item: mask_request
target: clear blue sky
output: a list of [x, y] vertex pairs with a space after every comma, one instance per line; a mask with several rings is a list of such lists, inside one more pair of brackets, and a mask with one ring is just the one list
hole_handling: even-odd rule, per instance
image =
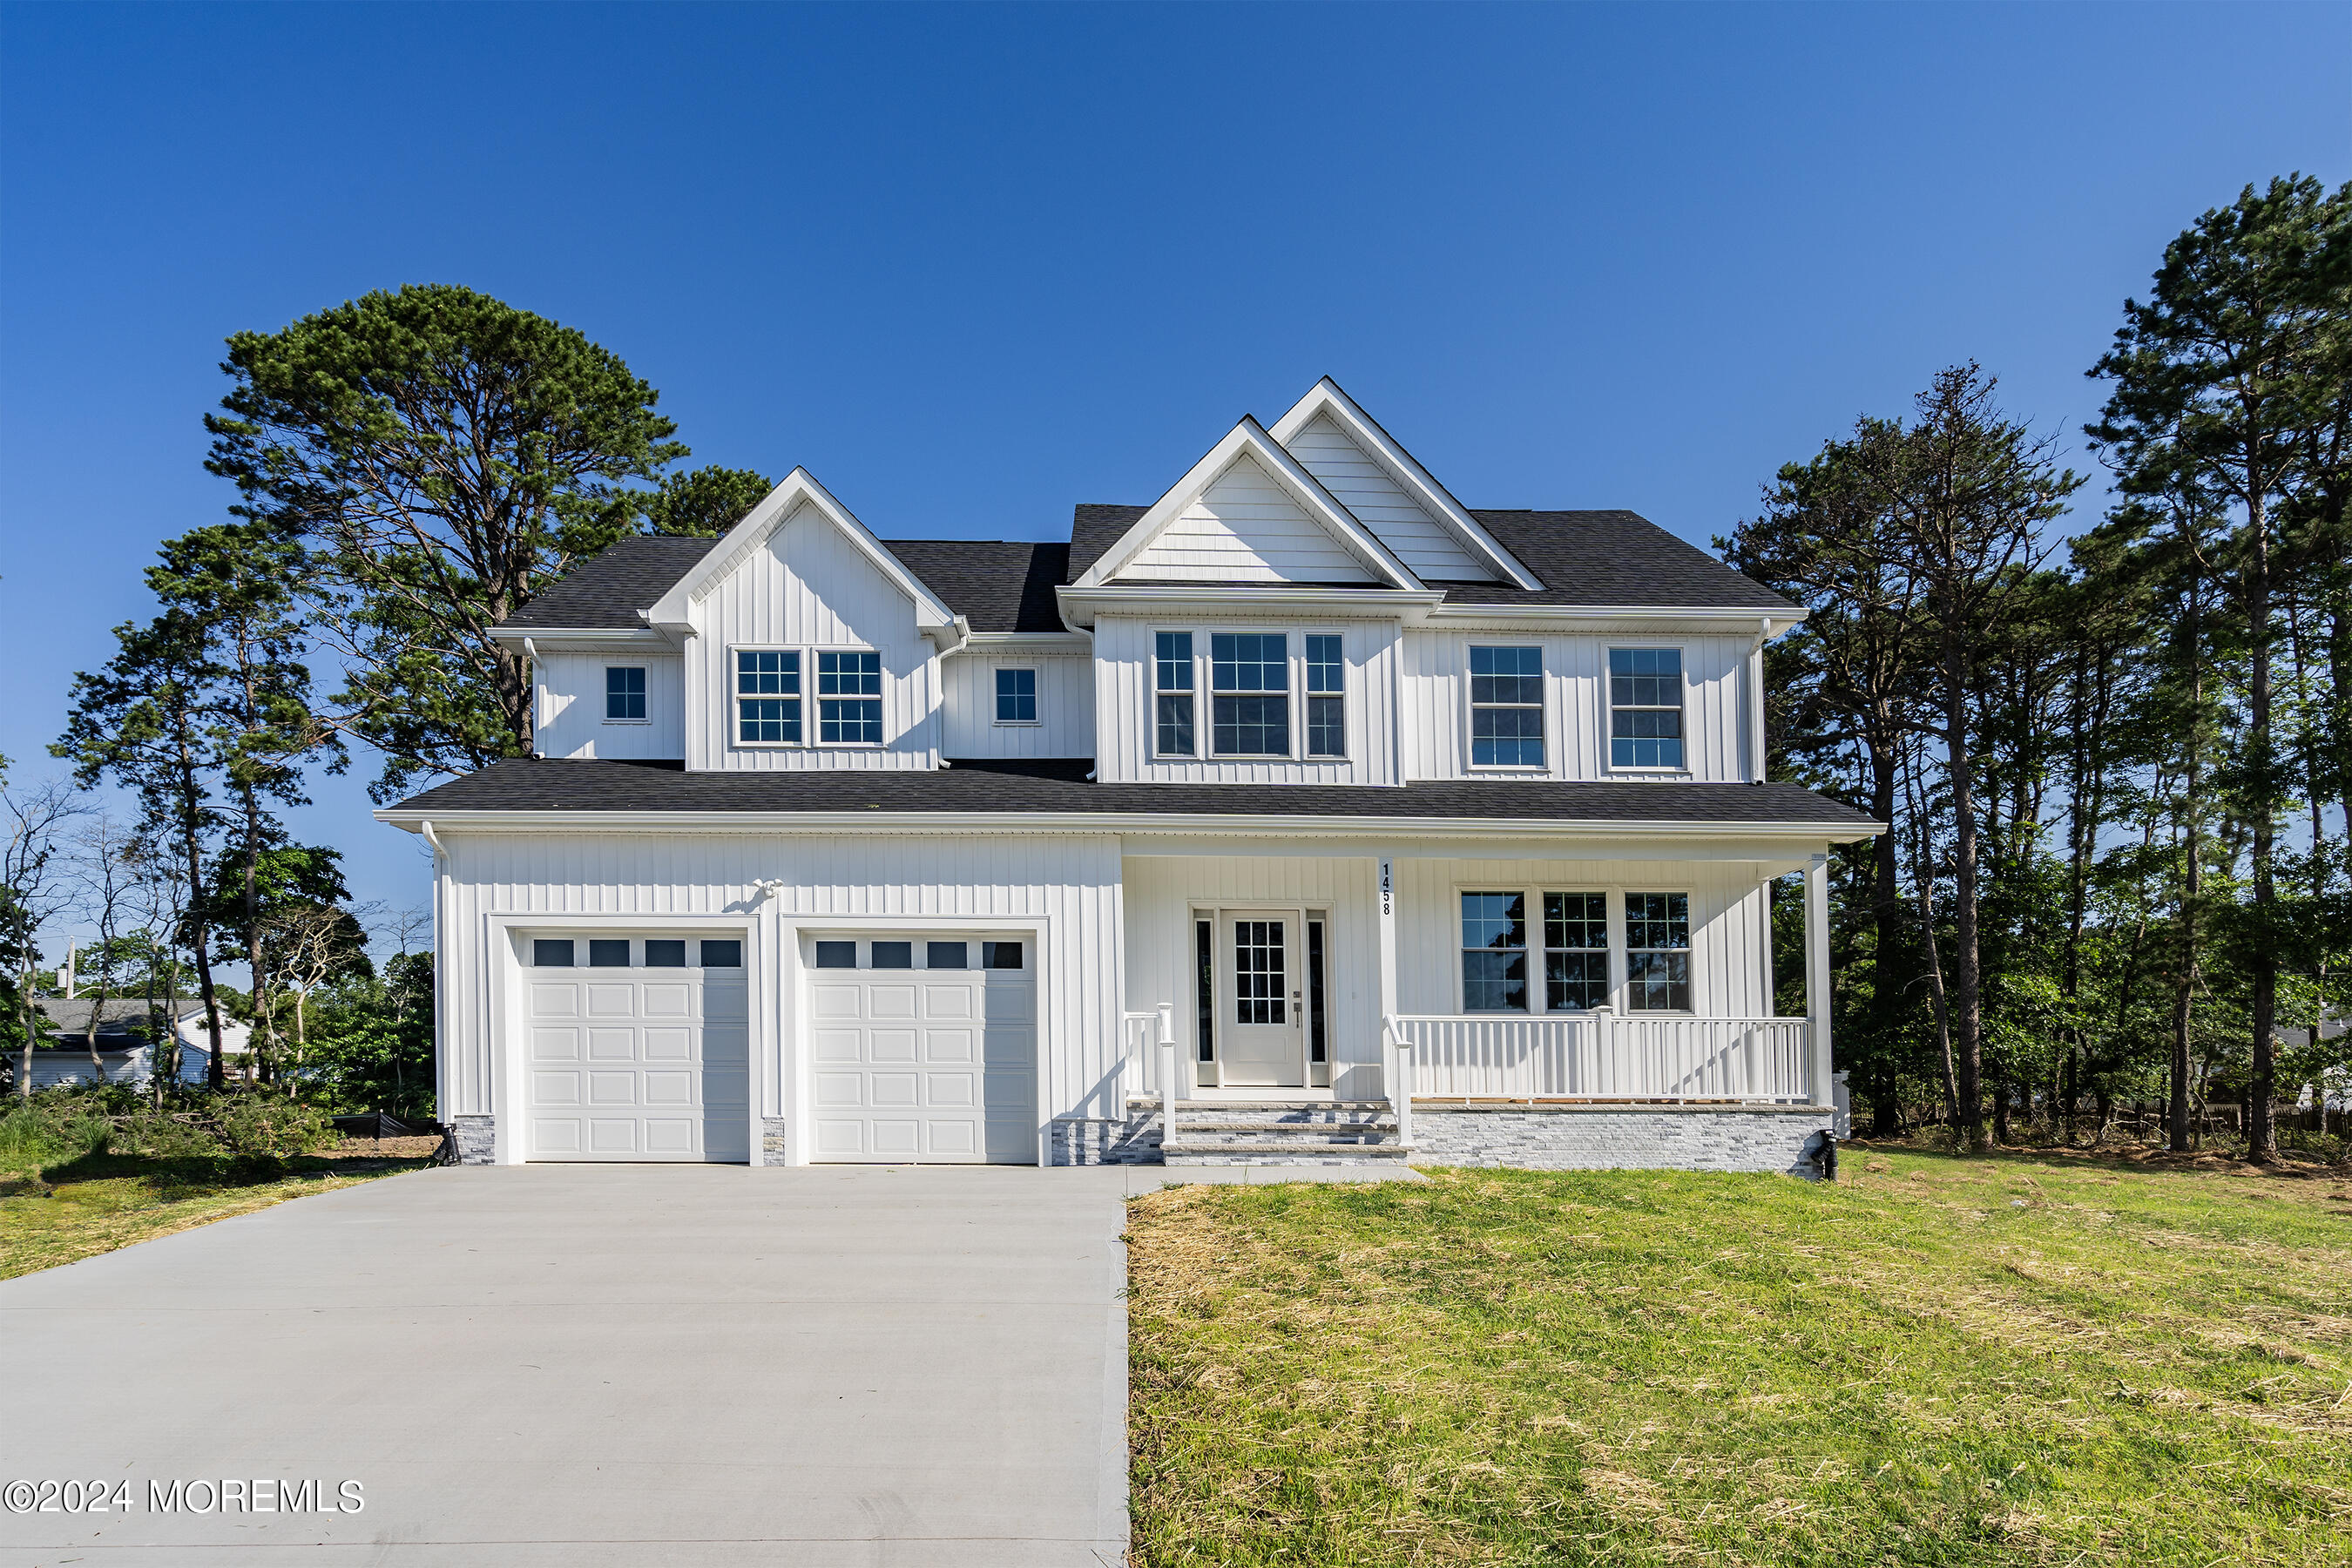
[[[226, 488], [201, 469], [223, 339], [405, 281], [462, 282], [582, 329], [655, 384], [699, 462], [812, 471], [884, 536], [1052, 537], [1077, 500], [1149, 501], [1245, 410], [1269, 418], [1330, 373], [1472, 506], [1630, 507], [1700, 542], [1751, 510], [1760, 481], [1866, 411], [1896, 412], [1939, 365], [1973, 356], [2001, 377], [2010, 407], [2071, 438], [2099, 396], [2083, 375], [2172, 237], [2198, 213], [2279, 172], [2352, 176], [2352, 7], [2342, 5], [1169, 7], [0, 6], [0, 626], [10, 679], [0, 740], [20, 779], [46, 770], [71, 674], [108, 658], [113, 624], [148, 612], [139, 574], [159, 538], [220, 517]], [[413, 839], [372, 823], [357, 780], [325, 782], [298, 831], [344, 848], [357, 895], [419, 905], [426, 881]]]

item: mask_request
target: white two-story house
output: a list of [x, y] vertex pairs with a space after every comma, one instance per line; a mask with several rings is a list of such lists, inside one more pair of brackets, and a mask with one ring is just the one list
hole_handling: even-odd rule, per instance
[[[1876, 826], [1803, 789], [1764, 782], [1762, 648], [1802, 612], [1629, 511], [1469, 510], [1328, 379], [1269, 426], [1245, 417], [1150, 505], [1078, 505], [1067, 543], [885, 541], [798, 469], [721, 539], [634, 537], [580, 566], [496, 630], [536, 671], [536, 752], [439, 785], [379, 815], [430, 840], [435, 858], [441, 1110], [467, 1161], [940, 1162], [1339, 1160], [1792, 1169], [1819, 1150], [1831, 1116], [1824, 858]], [[1804, 1016], [1779, 1016], [1773, 991], [1769, 884], [1804, 871], [1810, 974]]]

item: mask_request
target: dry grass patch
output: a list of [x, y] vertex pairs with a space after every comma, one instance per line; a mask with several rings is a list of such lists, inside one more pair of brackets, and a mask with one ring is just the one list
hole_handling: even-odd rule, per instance
[[1136, 1202], [1129, 1223], [1133, 1475], [1138, 1561], [1173, 1563], [1769, 1563], [2334, 1564], [2352, 1553], [2352, 1223], [2326, 1184], [2027, 1157], [1979, 1161], [1880, 1151], [1851, 1163], [1841, 1184], [1667, 1173], [1442, 1173], [1427, 1186], [1178, 1187]]

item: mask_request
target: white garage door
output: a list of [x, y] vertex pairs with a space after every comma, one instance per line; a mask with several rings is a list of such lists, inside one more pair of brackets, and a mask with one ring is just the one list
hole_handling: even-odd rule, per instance
[[956, 937], [844, 938], [808, 943], [814, 1158], [818, 1162], [1032, 1163], [1036, 1162], [1036, 1003], [1034, 946], [1026, 940]]
[[558, 936], [525, 938], [528, 1000], [530, 1158], [536, 1161], [688, 1162], [749, 1163], [748, 1005], [740, 941], [730, 939]]

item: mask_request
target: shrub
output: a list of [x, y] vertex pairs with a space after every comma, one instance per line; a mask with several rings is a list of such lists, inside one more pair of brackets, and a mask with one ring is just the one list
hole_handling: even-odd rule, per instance
[[32, 1174], [44, 1168], [107, 1149], [113, 1123], [91, 1098], [68, 1090], [52, 1089], [40, 1092], [0, 1113], [0, 1171], [12, 1174]]
[[339, 1139], [331, 1119], [320, 1109], [262, 1091], [219, 1097], [223, 1102], [213, 1108], [211, 1121], [220, 1142], [230, 1154], [246, 1159], [286, 1158], [313, 1152], [334, 1143]]

